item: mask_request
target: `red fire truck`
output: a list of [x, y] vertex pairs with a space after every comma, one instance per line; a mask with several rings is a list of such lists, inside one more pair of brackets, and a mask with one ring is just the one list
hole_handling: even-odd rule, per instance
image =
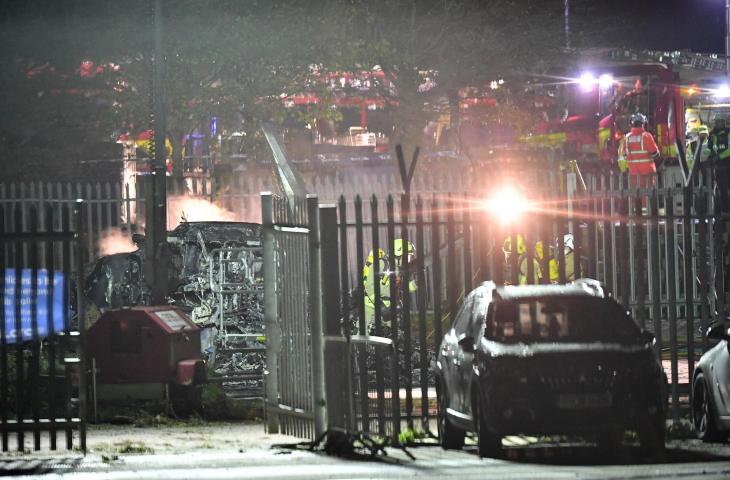
[[532, 134], [524, 138], [532, 146], [562, 148], [566, 155], [585, 165], [591, 164], [606, 167], [615, 166], [620, 138], [630, 129], [629, 120], [631, 115], [636, 112], [644, 113], [648, 119], [648, 127], [655, 137], [664, 159], [676, 159], [679, 151], [678, 146], [684, 143], [684, 107], [683, 90], [678, 74], [662, 63], [607, 66], [582, 74], [580, 78], [565, 85], [559, 100], [563, 102], [563, 115], [537, 123]]

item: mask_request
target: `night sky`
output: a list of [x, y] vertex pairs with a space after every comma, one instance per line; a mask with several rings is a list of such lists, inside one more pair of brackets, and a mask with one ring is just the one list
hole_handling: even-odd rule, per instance
[[[689, 49], [695, 52], [724, 54], [724, 46], [725, 24], [724, 20], [725, 0], [594, 0], [586, 3], [591, 4], [603, 14], [614, 19], [610, 26], [604, 26], [609, 30], [604, 41], [608, 44], [623, 44], [627, 43], [636, 48], [663, 49], [671, 50], [678, 49]], [[581, 14], [580, 5], [576, 3], [576, 15], [582, 16], [581, 21], [589, 20]]]

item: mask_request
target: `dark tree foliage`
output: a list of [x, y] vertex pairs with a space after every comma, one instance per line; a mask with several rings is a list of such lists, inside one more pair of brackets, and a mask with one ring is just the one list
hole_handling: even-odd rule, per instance
[[[571, 56], [563, 50], [563, 0], [247, 0], [165, 0], [165, 87], [168, 134], [174, 144], [174, 157], [183, 154], [179, 141], [185, 133], [205, 128], [213, 115], [230, 131], [243, 131], [253, 140], [260, 121], [281, 120], [288, 114], [282, 107], [287, 96], [307, 91], [317, 94], [320, 102], [298, 111], [296, 121], [310, 123], [321, 118], [340, 119], [334, 105], [334, 94], [322, 80], [326, 75], [346, 71], [367, 71], [379, 66], [389, 81], [369, 93], [386, 99], [394, 143], [420, 144], [424, 126], [441, 112], [455, 109], [458, 91], [465, 86], [482, 86], [494, 79], [545, 71], [550, 67], [566, 65]], [[38, 166], [95, 156], [92, 146], [112, 139], [123, 130], [138, 132], [150, 127], [151, 104], [153, 0], [66, 0], [32, 0], [24, 2], [2, 2], [0, 38], [0, 102], [0, 153], [6, 165], [18, 158], [35, 159]], [[585, 17], [597, 12], [587, 0], [574, 0], [576, 46], [596, 41], [587, 31]], [[84, 59], [94, 63], [93, 74], [82, 76], [79, 70]]]

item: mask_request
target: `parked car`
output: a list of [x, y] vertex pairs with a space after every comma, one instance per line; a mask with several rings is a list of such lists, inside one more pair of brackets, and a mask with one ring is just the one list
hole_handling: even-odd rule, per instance
[[660, 455], [664, 448], [667, 395], [667, 378], [653, 350], [654, 336], [649, 332], [640, 329], [624, 308], [604, 293], [599, 283], [593, 280], [580, 280], [567, 285], [496, 286], [494, 282], [485, 282], [467, 296], [455, 317], [454, 324], [441, 343], [436, 364], [439, 437], [444, 449], [458, 449], [463, 446], [466, 432], [473, 431], [477, 435], [479, 456], [500, 456], [503, 436], [514, 434], [590, 434], [596, 436], [600, 447], [619, 449], [625, 429], [638, 432], [642, 448], [650, 455]]
[[708, 442], [727, 439], [730, 427], [730, 330], [727, 325], [717, 324], [710, 327], [707, 332], [707, 337], [719, 341], [714, 347], [703, 354], [694, 371], [692, 386], [692, 419], [696, 434], [701, 439]]

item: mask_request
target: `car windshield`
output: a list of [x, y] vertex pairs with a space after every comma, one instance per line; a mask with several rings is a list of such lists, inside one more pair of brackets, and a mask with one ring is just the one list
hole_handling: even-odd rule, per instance
[[595, 297], [554, 297], [495, 302], [489, 318], [486, 333], [487, 338], [502, 343], [565, 342], [590, 342], [601, 341], [626, 343], [638, 341], [640, 330], [621, 306], [614, 301]]

